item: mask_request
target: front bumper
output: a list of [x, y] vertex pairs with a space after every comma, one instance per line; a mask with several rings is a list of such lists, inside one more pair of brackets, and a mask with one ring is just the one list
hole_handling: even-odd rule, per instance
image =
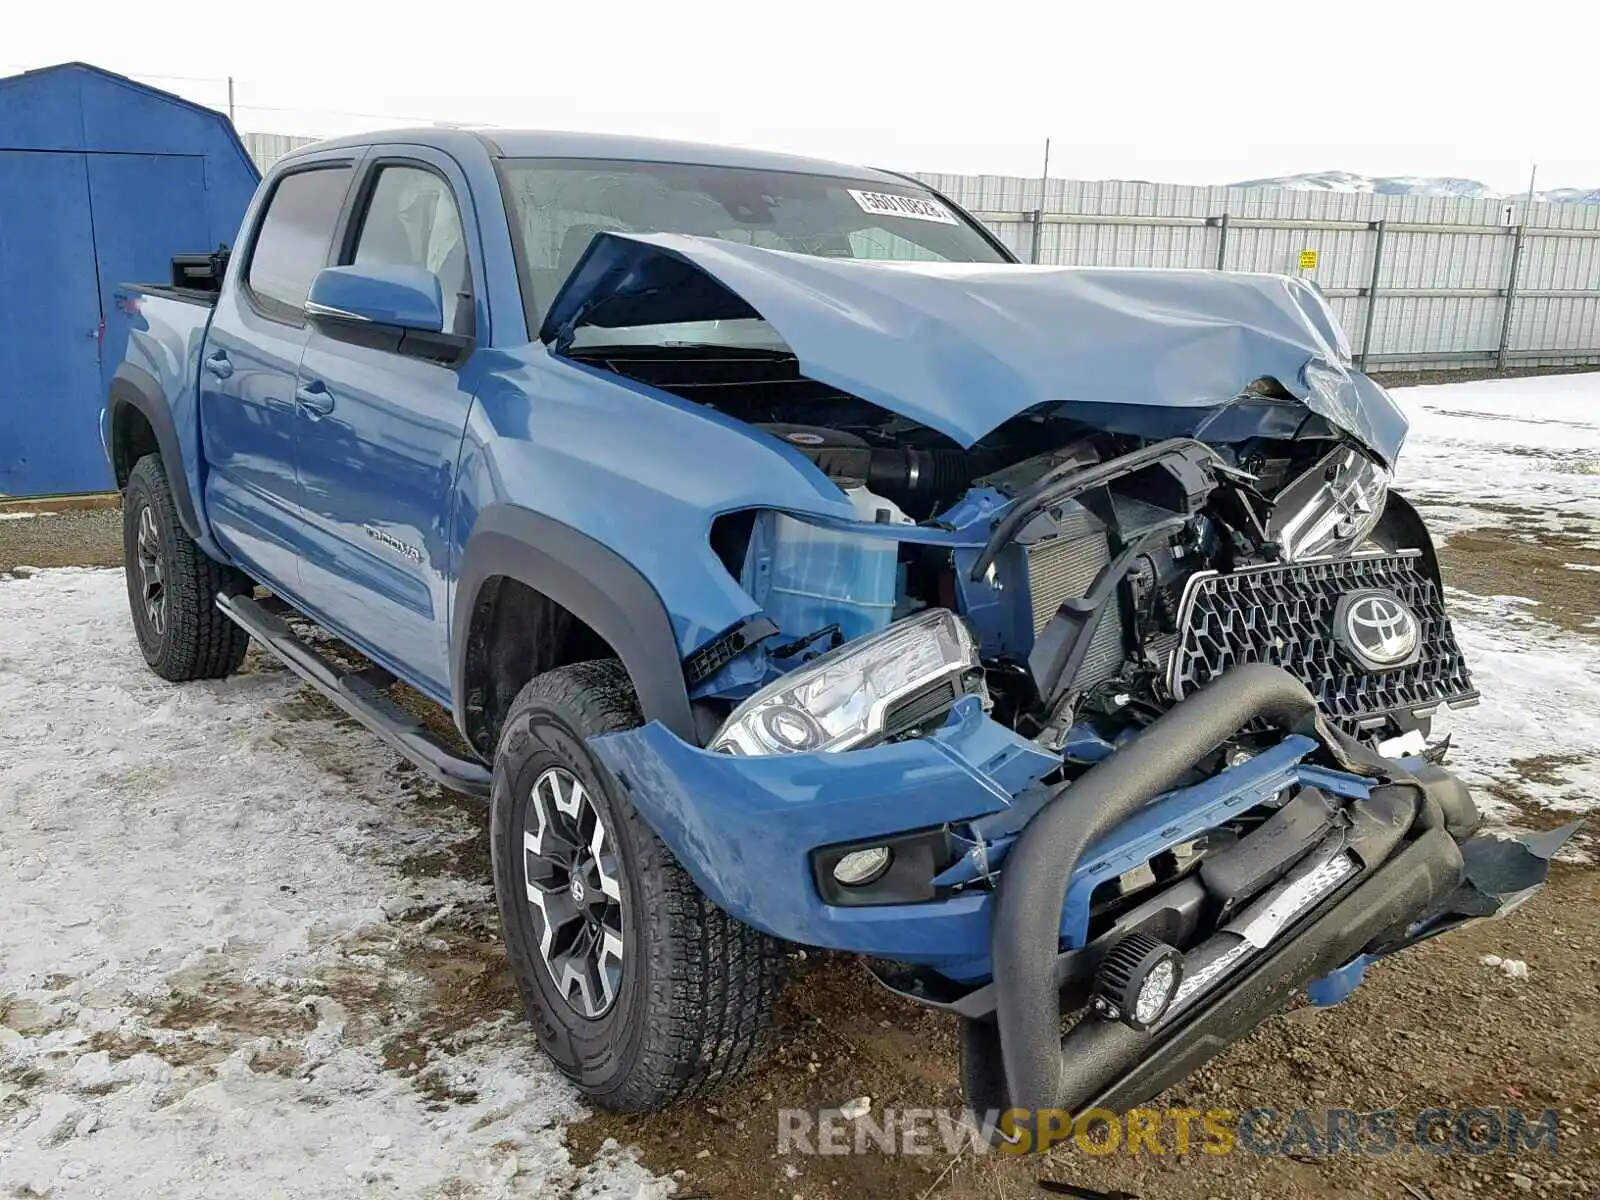
[[[592, 739], [591, 746], [709, 899], [742, 921], [784, 940], [926, 966], [958, 982], [980, 983], [989, 977], [993, 892], [975, 887], [922, 903], [849, 907], [825, 903], [811, 873], [811, 853], [824, 846], [871, 840], [949, 823], [965, 830], [971, 849], [940, 876], [945, 883], [969, 883], [997, 871], [1044, 792], [1036, 782], [1060, 765], [1060, 759], [985, 717], [975, 700], [961, 701], [947, 726], [925, 738], [851, 752], [749, 758], [710, 753], [681, 741], [659, 724]], [[1350, 796], [1365, 796], [1366, 781], [1307, 763], [1317, 744], [1311, 738], [1290, 735], [1269, 751], [1194, 785], [1162, 795], [1093, 848], [1074, 873], [1061, 914], [1060, 939], [1070, 949], [1087, 941], [1090, 898], [1096, 887], [1293, 786], [1312, 785]]]
[[[1352, 987], [1364, 962], [1470, 920], [1507, 912], [1543, 884], [1550, 857], [1573, 829], [1518, 842], [1473, 835], [1478, 817], [1464, 788], [1447, 774], [1380, 759], [1326, 723], [1305, 687], [1278, 667], [1235, 667], [1070, 784], [1039, 785], [1060, 760], [987, 719], [974, 699], [960, 702], [945, 727], [926, 738], [847, 753], [750, 758], [713, 754], [688, 745], [657, 724], [592, 740], [592, 747], [708, 896], [734, 916], [783, 939], [896, 960], [955, 980], [953, 1011], [962, 1016], [963, 1081], [969, 1104], [978, 1109], [1124, 1108], [1147, 1099], [1247, 1032], [1296, 990], [1321, 978]], [[1118, 925], [1090, 943], [1090, 901], [1096, 887], [1291, 787], [1304, 789], [1278, 816], [1317, 794], [1328, 798], [1310, 849], [1266, 839], [1277, 882], [1211, 894], [1206, 938], [1191, 923], [1183, 935], [1185, 987], [1155, 1027], [1136, 1029], [1090, 1013], [1061, 1042], [1059, 1013], [1104, 942], [1130, 933]], [[954, 885], [947, 897], [918, 904], [844, 908], [824, 902], [811, 873], [812, 851], [943, 824], [959, 827], [972, 849], [940, 875]], [[1198, 783], [1174, 786], [1229, 736], [1259, 720], [1285, 731], [1276, 746]], [[1211, 889], [1216, 880], [1189, 876], [1168, 891]], [[1341, 770], [1308, 762], [1313, 753]]]

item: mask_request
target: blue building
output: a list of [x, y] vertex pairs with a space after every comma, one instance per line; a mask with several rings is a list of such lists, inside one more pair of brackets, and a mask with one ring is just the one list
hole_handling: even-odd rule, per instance
[[99, 440], [98, 422], [110, 376], [122, 358], [123, 346], [115, 343], [112, 296], [119, 282], [168, 280], [173, 253], [203, 252], [233, 239], [259, 176], [230, 122], [219, 113], [94, 67], [72, 63], [0, 79], [0, 497], [96, 491], [113, 485]]

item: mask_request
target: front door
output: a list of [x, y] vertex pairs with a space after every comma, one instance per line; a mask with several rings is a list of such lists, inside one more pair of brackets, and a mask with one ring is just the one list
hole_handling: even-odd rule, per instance
[[335, 229], [354, 170], [349, 160], [313, 160], [279, 177], [264, 205], [252, 210], [253, 229], [230, 272], [204, 345], [200, 367], [201, 429], [209, 471], [206, 484], [207, 511], [218, 542], [265, 583], [293, 598], [299, 594], [300, 515], [294, 457], [297, 416], [296, 375], [309, 332], [302, 308], [313, 278], [330, 260]]
[[109, 485], [109, 471], [98, 439], [99, 411], [104, 404], [100, 360], [101, 319], [85, 155], [0, 149], [0, 325], [0, 496], [27, 496], [91, 490]]
[[[343, 341], [313, 329], [300, 364], [298, 390], [320, 403], [301, 406], [295, 450], [306, 533], [301, 569], [306, 602], [319, 618], [399, 675], [440, 701], [448, 697], [448, 623], [449, 531], [458, 454], [473, 397], [473, 359], [461, 365]], [[343, 262], [420, 266], [440, 277], [447, 332], [471, 333], [480, 327], [473, 268], [482, 252], [463, 232], [477, 229], [472, 212], [463, 212], [466, 183], [449, 157], [413, 147], [375, 148], [366, 160]]]

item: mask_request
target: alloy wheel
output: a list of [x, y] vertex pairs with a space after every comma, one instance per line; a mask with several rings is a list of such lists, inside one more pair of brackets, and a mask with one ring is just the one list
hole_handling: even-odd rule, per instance
[[558, 992], [570, 1007], [587, 1019], [597, 1019], [610, 1010], [616, 998], [624, 965], [621, 877], [615, 839], [583, 783], [564, 767], [547, 768], [534, 782], [524, 818], [523, 849], [526, 894], [542, 959]]
[[160, 530], [151, 507], [146, 504], [139, 513], [137, 544], [138, 567], [141, 577], [141, 595], [146, 618], [152, 632], [158, 637], [164, 635], [167, 602], [161, 548]]

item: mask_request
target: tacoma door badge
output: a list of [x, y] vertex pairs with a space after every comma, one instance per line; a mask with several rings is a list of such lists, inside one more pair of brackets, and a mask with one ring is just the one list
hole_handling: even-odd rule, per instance
[[423, 563], [423, 555], [420, 549], [403, 542], [386, 532], [370, 524], [366, 524], [363, 528], [368, 536], [395, 551], [415, 563], [419, 564]]

